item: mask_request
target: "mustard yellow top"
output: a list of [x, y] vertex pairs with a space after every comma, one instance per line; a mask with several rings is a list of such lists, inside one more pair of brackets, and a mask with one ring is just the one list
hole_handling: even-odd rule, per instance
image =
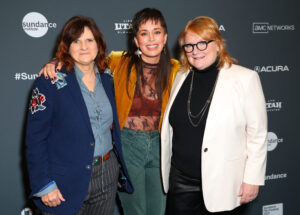
[[[134, 95], [137, 78], [137, 75], [135, 70], [135, 66], [132, 67], [128, 83], [128, 94], [127, 91], [126, 81], [127, 79], [127, 70], [130, 58], [122, 58], [123, 51], [112, 51], [109, 56], [109, 67], [113, 74], [114, 79], [115, 95], [116, 104], [118, 117], [119, 118], [120, 128], [122, 129], [128, 116], [132, 103]], [[159, 132], [160, 130], [163, 116], [169, 97], [174, 79], [175, 79], [176, 75], [180, 68], [180, 64], [176, 59], [171, 59], [171, 70], [169, 76], [169, 80], [167, 88], [164, 91], [162, 97], [162, 103], [160, 120], [159, 127]]]

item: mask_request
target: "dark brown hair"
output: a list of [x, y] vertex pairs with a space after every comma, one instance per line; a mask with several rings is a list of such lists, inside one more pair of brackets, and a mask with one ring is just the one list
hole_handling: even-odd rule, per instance
[[78, 39], [84, 31], [84, 28], [87, 27], [90, 29], [96, 41], [99, 52], [95, 59], [95, 63], [100, 71], [98, 72], [103, 72], [107, 68], [106, 55], [106, 44], [102, 34], [95, 23], [91, 18], [80, 16], [75, 16], [70, 19], [67, 22], [64, 26], [60, 34], [58, 41], [56, 56], [57, 60], [63, 64], [67, 71], [69, 71], [74, 68], [74, 61], [69, 53], [69, 49], [72, 42]]
[[[140, 25], [145, 23], [150, 20], [156, 23], [160, 23], [164, 30], [164, 33], [167, 33], [167, 26], [164, 18], [161, 12], [154, 8], [144, 8], [136, 13], [132, 21], [132, 26], [131, 31], [129, 35], [129, 48], [127, 52], [124, 52], [124, 57], [130, 59], [127, 70], [128, 71], [127, 76], [127, 93], [128, 91], [128, 84], [132, 66], [135, 66], [137, 75], [137, 81], [136, 85], [137, 89], [144, 86], [144, 79], [139, 77], [143, 76], [142, 75], [143, 70], [142, 61], [135, 53], [138, 48], [137, 47], [133, 38], [136, 37], [139, 30]], [[155, 75], [155, 84], [159, 99], [161, 99], [163, 91], [167, 87], [168, 83], [170, 70], [171, 66], [170, 54], [168, 48], [167, 43], [166, 43], [163, 51], [162, 51], [158, 65], [157, 71]]]

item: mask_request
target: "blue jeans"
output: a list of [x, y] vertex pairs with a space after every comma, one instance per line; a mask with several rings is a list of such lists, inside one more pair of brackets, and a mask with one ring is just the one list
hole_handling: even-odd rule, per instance
[[134, 190], [133, 194], [119, 193], [119, 196], [123, 207], [124, 215], [163, 215], [165, 212], [166, 200], [166, 196], [163, 191], [160, 167], [160, 137], [158, 131], [138, 131], [126, 129], [121, 130], [122, 149], [124, 158]]

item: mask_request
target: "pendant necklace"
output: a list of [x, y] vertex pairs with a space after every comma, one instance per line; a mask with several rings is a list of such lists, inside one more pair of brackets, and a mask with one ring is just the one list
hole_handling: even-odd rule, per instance
[[[219, 70], [213, 87], [213, 88], [209, 96], [204, 105], [200, 111], [200, 112], [195, 115], [192, 114], [191, 109], [191, 97], [193, 89], [193, 85], [194, 73], [196, 73], [192, 70], [191, 69], [192, 74], [192, 78], [191, 79], [189, 93], [187, 103], [187, 108], [188, 118], [190, 122], [193, 127], [198, 127], [203, 117], [211, 102], [216, 86], [217, 81], [219, 76]], [[200, 119], [195, 123], [194, 124], [193, 119], [195, 119], [198, 118]]]

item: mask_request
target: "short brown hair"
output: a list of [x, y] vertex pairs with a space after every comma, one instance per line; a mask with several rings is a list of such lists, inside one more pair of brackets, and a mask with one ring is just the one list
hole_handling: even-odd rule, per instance
[[84, 27], [88, 27], [91, 31], [96, 41], [99, 52], [95, 59], [95, 63], [100, 71], [98, 72], [103, 72], [107, 68], [106, 55], [106, 44], [104, 38], [102, 34], [95, 23], [91, 18], [80, 16], [75, 16], [70, 19], [67, 22], [64, 26], [60, 34], [58, 41], [56, 56], [57, 60], [63, 64], [67, 71], [70, 71], [74, 66], [74, 61], [69, 53], [69, 49], [72, 42], [78, 39], [84, 31]]
[[185, 28], [183, 32], [180, 34], [179, 39], [179, 44], [181, 49], [180, 56], [180, 61], [182, 65], [183, 68], [188, 69], [190, 66], [186, 56], [186, 54], [183, 48], [182, 47], [184, 44], [184, 40], [187, 32], [189, 31], [195, 33], [205, 40], [212, 40], [216, 41], [220, 49], [218, 56], [219, 60], [218, 65], [218, 69], [220, 69], [224, 67], [222, 66], [228, 65], [229, 68], [233, 63], [237, 63], [236, 59], [230, 56], [226, 49], [226, 45], [225, 41], [221, 35], [217, 24], [215, 20], [209, 17], [204, 16], [200, 16], [191, 20], [187, 23]]

